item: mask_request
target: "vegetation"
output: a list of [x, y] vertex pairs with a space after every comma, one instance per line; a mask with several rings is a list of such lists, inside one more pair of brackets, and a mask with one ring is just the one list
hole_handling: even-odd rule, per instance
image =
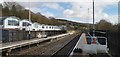
[[120, 25], [117, 24], [113, 25], [113, 24], [103, 19], [99, 21], [96, 25], [96, 29], [103, 30], [107, 30], [115, 32], [119, 31], [118, 30], [118, 26]]

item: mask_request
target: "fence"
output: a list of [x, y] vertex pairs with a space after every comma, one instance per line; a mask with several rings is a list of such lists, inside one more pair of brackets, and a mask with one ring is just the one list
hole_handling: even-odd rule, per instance
[[[26, 40], [29, 39], [28, 36], [28, 32], [20, 30], [2, 30], [2, 41], [3, 43], [16, 41]], [[32, 34], [31, 33], [31, 35], [32, 35]]]

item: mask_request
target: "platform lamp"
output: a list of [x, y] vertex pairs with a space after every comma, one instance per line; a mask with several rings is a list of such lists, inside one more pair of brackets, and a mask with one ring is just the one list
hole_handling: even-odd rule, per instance
[[94, 18], [94, 0], [93, 1], [93, 36], [91, 42], [91, 44], [97, 44], [97, 37], [95, 37], [95, 25], [94, 21], [95, 23]]

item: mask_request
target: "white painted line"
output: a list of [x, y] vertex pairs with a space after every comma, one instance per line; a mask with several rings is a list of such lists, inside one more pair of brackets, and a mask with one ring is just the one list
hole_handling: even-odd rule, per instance
[[[69, 57], [72, 57], [73, 54], [73, 52], [75, 48], [80, 47], [79, 44], [80, 44], [80, 41], [81, 43], [84, 44], [81, 42], [81, 40], [83, 37], [85, 33], [82, 33], [82, 34], [79, 39], [76, 45], [76, 44]], [[83, 48], [81, 47], [81, 48]]]

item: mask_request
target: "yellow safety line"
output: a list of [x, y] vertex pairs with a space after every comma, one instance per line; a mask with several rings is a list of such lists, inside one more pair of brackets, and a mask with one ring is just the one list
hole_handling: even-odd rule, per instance
[[84, 38], [84, 44], [87, 44], [86, 35], [85, 33]]

